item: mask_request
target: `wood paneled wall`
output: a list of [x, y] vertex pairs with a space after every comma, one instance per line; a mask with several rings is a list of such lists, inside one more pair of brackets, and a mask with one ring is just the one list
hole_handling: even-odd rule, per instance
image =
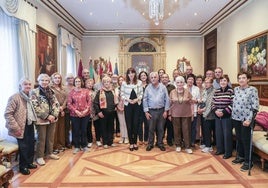
[[[267, 83], [263, 82], [263, 83], [252, 82], [251, 84], [250, 82], [250, 85], [256, 87], [258, 91], [260, 102], [261, 106], [262, 105], [268, 106], [268, 81]], [[233, 88], [239, 85], [237, 84], [239, 83], [234, 83], [236, 84], [232, 84]]]

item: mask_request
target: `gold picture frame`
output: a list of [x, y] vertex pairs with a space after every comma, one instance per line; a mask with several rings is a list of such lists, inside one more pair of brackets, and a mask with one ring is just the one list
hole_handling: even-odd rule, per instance
[[36, 60], [35, 73], [35, 77], [37, 78], [39, 74], [44, 73], [48, 74], [50, 76], [55, 72], [57, 71], [57, 47], [56, 36], [39, 26], [37, 26], [36, 43]]
[[267, 44], [268, 44], [267, 40], [268, 30], [249, 37], [238, 42], [238, 72], [246, 72], [250, 74], [252, 78], [252, 81], [259, 81], [268, 80], [267, 63]]

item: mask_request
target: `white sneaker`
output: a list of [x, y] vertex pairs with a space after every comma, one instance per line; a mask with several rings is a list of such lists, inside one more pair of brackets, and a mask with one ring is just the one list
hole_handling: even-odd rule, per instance
[[104, 145], [104, 147], [103, 145], [104, 149], [108, 149], [108, 145]]
[[176, 147], [176, 150], [174, 151], [179, 152], [181, 151], [181, 147]]
[[124, 143], [127, 144], [129, 143], [129, 139], [127, 138], [125, 138]]
[[87, 147], [90, 148], [92, 147], [92, 143], [88, 143]]
[[89, 152], [91, 150], [87, 147], [84, 147], [83, 150], [85, 152]]
[[191, 154], [193, 153], [192, 149], [185, 149], [186, 153]]
[[111, 147], [116, 147], [116, 144], [113, 143], [112, 145], [111, 143]]
[[37, 161], [37, 165], [38, 164], [41, 166], [45, 165], [45, 162], [43, 158], [37, 158], [36, 163]]
[[211, 147], [213, 146], [209, 147], [209, 151], [212, 152], [213, 151], [213, 147]]
[[121, 144], [125, 141], [124, 140], [122, 137], [118, 143]]
[[60, 157], [59, 156], [54, 154], [50, 154], [49, 157], [51, 159], [58, 160]]
[[100, 141], [96, 141], [96, 143], [98, 147], [102, 146], [102, 143]]
[[210, 152], [210, 148], [208, 147], [206, 147], [201, 150], [201, 151], [205, 153], [209, 153]]
[[201, 148], [199, 149], [204, 149], [206, 146], [204, 144], [199, 146]]
[[80, 150], [79, 148], [75, 148], [73, 151], [73, 154], [77, 154]]

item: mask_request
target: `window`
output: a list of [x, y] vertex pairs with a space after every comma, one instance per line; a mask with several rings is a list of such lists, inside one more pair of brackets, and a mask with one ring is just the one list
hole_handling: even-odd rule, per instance
[[11, 95], [18, 91], [18, 86], [19, 76], [18, 72], [21, 67], [19, 67], [20, 62], [19, 55], [18, 31], [18, 19], [10, 17], [5, 14], [0, 7], [0, 31], [1, 35], [0, 50], [0, 59], [1, 59], [0, 63], [1, 67], [0, 72], [1, 77], [0, 88], [2, 89], [0, 101], [0, 138], [7, 138], [7, 130], [4, 125], [5, 125], [4, 113], [8, 99]]

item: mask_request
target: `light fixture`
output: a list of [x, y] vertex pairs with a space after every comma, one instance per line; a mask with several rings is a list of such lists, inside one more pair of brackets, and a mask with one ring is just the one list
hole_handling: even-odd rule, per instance
[[150, 19], [154, 19], [154, 21], [155, 25], [159, 25], [159, 20], [162, 20], [164, 16], [164, 0], [150, 0], [149, 3], [149, 17]]

